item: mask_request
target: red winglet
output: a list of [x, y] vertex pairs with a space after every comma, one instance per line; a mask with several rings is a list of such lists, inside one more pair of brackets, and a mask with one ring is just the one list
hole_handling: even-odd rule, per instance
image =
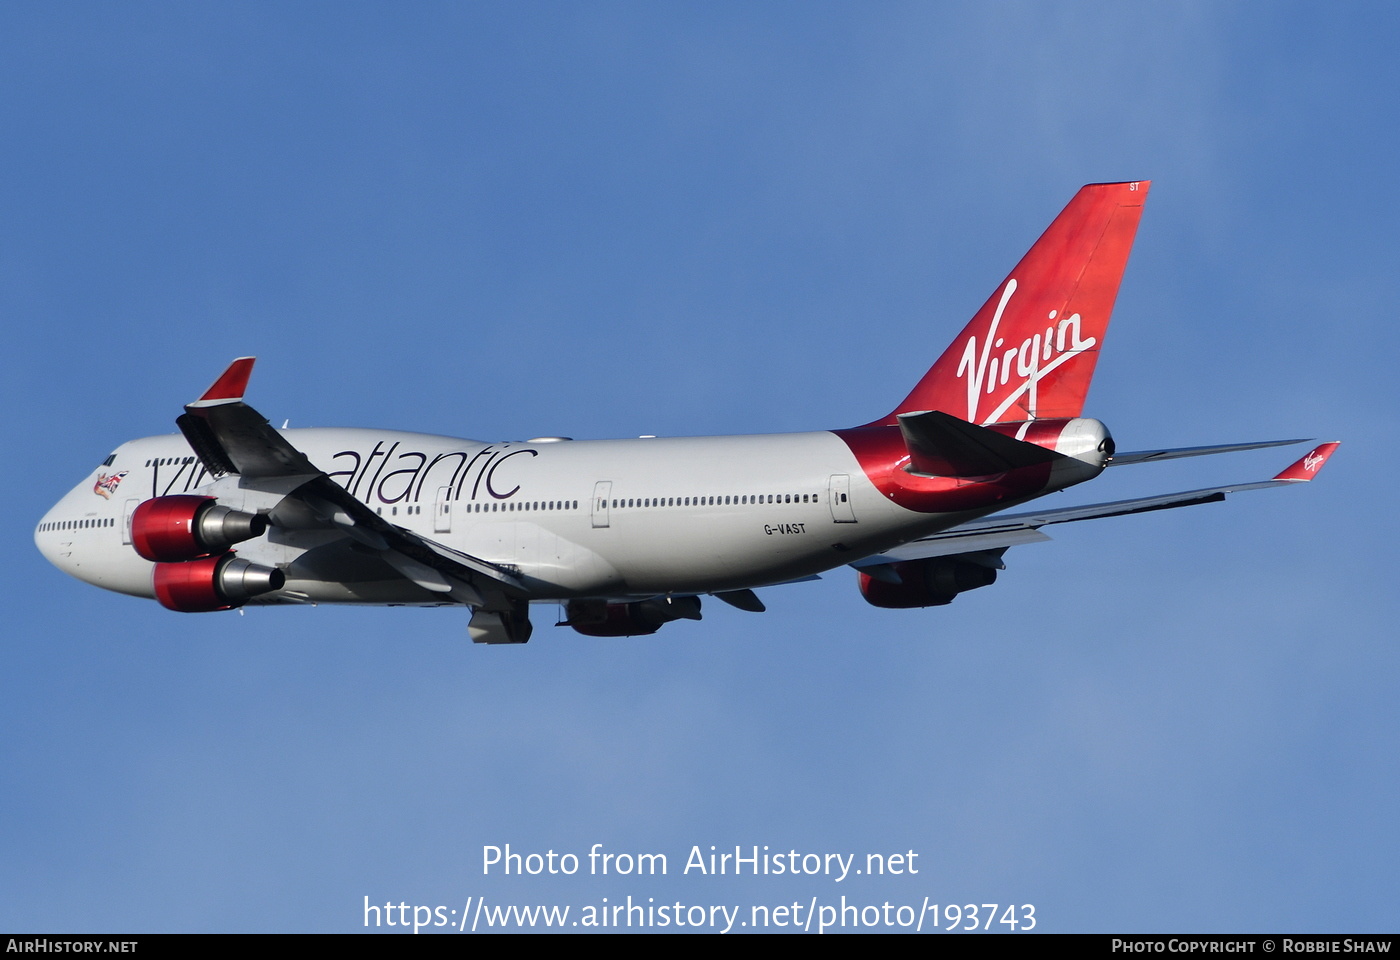
[[255, 361], [255, 357], [243, 357], [234, 360], [218, 379], [213, 384], [193, 405], [211, 405], [219, 403], [235, 402], [241, 400], [245, 393]]
[[1314, 478], [1339, 445], [1339, 442], [1327, 442], [1316, 447], [1310, 452], [1280, 473], [1273, 480], [1280, 481], [1305, 482]]

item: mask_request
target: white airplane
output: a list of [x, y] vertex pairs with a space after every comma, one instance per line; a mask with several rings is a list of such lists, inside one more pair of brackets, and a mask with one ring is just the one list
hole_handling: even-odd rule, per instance
[[1150, 183], [1145, 181], [1084, 186], [906, 398], [887, 415], [860, 427], [812, 433], [587, 441], [558, 437], [491, 443], [415, 433], [359, 429], [275, 429], [243, 400], [254, 359], [238, 358], [176, 421], [182, 433], [124, 443], [43, 517], [35, 541], [47, 560], [80, 580], [186, 612], [224, 610], [248, 604], [468, 605], [474, 642], [522, 643], [530, 639], [530, 603], [563, 603], [566, 625], [591, 636], [643, 635], [679, 618], [700, 619], [700, 597], [711, 595], [743, 610], [763, 611], [756, 590], [851, 566], [865, 600], [879, 607], [931, 607], [994, 581], [1007, 547], [1042, 540], [1045, 525], [1223, 500], [1226, 494], [1311, 480], [1338, 444], [1325, 442], [1270, 480], [1103, 504], [1006, 515], [1000, 511], [1096, 477], [1105, 467], [1303, 442], [1296, 440], [1118, 453], [1104, 424], [1080, 415]]

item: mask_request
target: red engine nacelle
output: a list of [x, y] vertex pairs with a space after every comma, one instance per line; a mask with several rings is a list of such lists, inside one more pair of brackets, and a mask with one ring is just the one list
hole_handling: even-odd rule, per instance
[[660, 597], [630, 603], [610, 603], [600, 600], [570, 600], [566, 607], [566, 623], [581, 634], [598, 637], [640, 636], [653, 634], [667, 623], [679, 619], [701, 620], [700, 598], [692, 596]]
[[899, 577], [900, 583], [893, 583], [873, 577], [863, 572], [858, 573], [859, 588], [866, 601], [875, 606], [885, 608], [911, 608], [948, 604], [959, 593], [991, 584], [996, 581], [997, 572], [994, 568], [955, 557], [937, 557], [928, 559], [898, 562], [887, 565]]
[[181, 612], [205, 612], [229, 609], [241, 605], [253, 597], [280, 589], [285, 583], [285, 575], [280, 569], [259, 565], [237, 557], [232, 552], [215, 557], [206, 557], [185, 562], [157, 563], [153, 573], [153, 585], [156, 598], [164, 607]]
[[268, 527], [264, 516], [235, 510], [218, 504], [214, 498], [194, 495], [173, 495], [148, 500], [137, 506], [131, 517], [132, 546], [145, 559], [160, 562], [181, 562], [223, 553], [235, 544], [262, 535]]

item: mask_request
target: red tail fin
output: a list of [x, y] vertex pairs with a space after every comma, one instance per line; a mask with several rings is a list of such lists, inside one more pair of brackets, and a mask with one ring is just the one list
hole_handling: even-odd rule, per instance
[[904, 401], [878, 424], [895, 425], [898, 414], [938, 409], [977, 424], [1080, 416], [1150, 183], [1150, 181], [1086, 185], [1075, 196]]

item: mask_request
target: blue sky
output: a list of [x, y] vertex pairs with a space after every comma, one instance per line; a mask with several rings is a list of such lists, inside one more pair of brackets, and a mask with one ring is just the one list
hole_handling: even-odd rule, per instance
[[[0, 315], [9, 455], [0, 712], [0, 927], [52, 931], [356, 931], [371, 901], [596, 903], [627, 897], [751, 905], [804, 901], [1034, 903], [1042, 931], [1394, 931], [1400, 773], [1393, 502], [1397, 272], [1397, 13], [1389, 5], [845, 4], [86, 4], [5, 6], [0, 17]], [[848, 426], [881, 415], [900, 399], [1080, 184], [1121, 178], [1155, 181], [1086, 412], [1109, 423], [1123, 449], [1299, 436], [1346, 441], [1318, 484], [1182, 511], [1056, 529], [1055, 542], [1013, 549], [1002, 581], [939, 609], [883, 612], [864, 604], [848, 571], [765, 593], [764, 616], [707, 604], [705, 622], [671, 625], [653, 638], [597, 640], [541, 625], [526, 648], [474, 648], [462, 612], [326, 608], [186, 616], [70, 581], [37, 555], [31, 530], [47, 507], [123, 440], [162, 432], [234, 355], [260, 356], [248, 399], [277, 423], [404, 428], [478, 438], [756, 433]], [[919, 876], [854, 879], [678, 876], [691, 845], [861, 854], [918, 851]], [[481, 876], [483, 844], [525, 850], [666, 852], [666, 879]], [[1112, 471], [1065, 504], [1269, 477], [1293, 455], [1267, 452]]]

